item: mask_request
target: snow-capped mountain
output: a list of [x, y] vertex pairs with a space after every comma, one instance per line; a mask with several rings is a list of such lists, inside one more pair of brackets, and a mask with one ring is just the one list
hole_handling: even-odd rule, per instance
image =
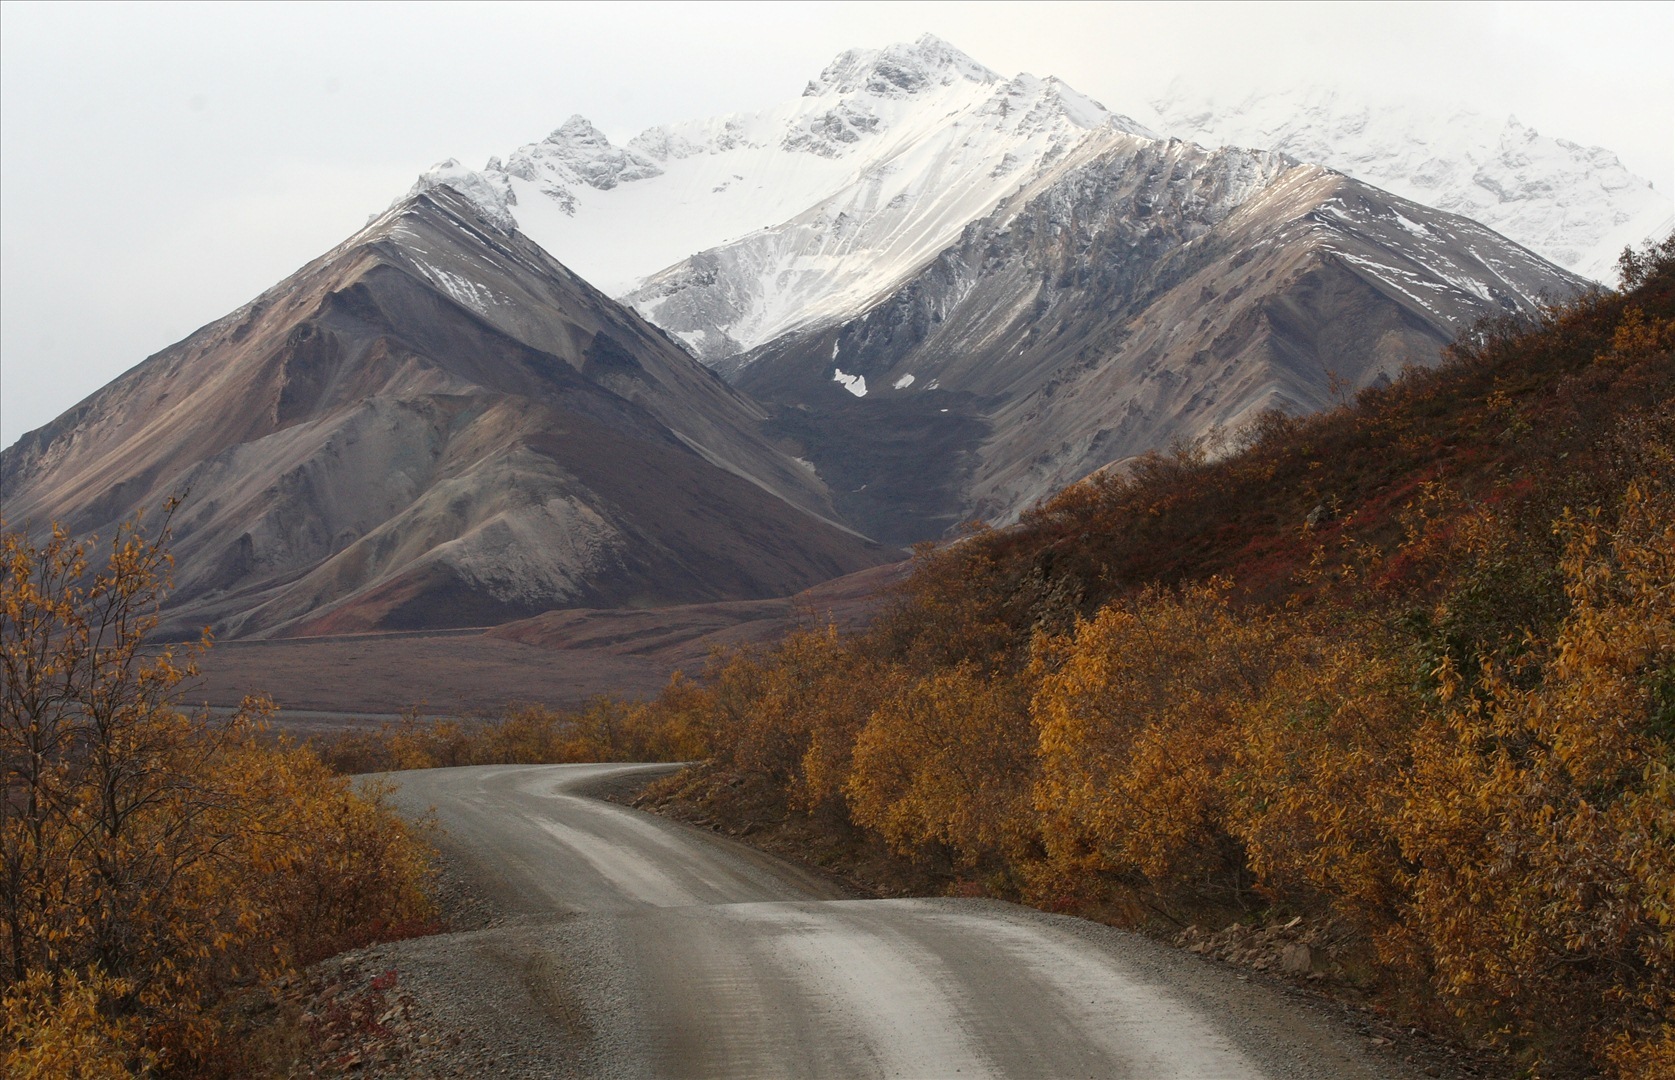
[[1150, 133], [1053, 78], [1002, 77], [932, 35], [914, 43], [842, 53], [793, 101], [766, 111], [651, 128], [618, 148], [582, 117], [574, 117], [546, 138], [476, 171], [450, 161], [425, 173], [416, 187], [454, 186], [506, 225], [512, 223], [585, 278], [632, 304], [711, 364], [790, 330], [850, 314], [882, 295], [957, 239], [962, 228], [1044, 173], [1093, 155], [1127, 132]]
[[1616, 261], [1623, 248], [1667, 233], [1675, 224], [1672, 198], [1625, 168], [1611, 151], [1540, 134], [1511, 117], [1501, 121], [1461, 108], [1412, 102], [1373, 104], [1329, 88], [1310, 86], [1230, 100], [1203, 96], [1179, 82], [1153, 103], [1160, 131], [1208, 146], [1230, 145], [1278, 150], [1303, 161], [1326, 165], [1412, 200], [1479, 221], [1558, 264], [1593, 280], [1615, 285]]
[[1044, 179], [1007, 200], [882, 302], [845, 321], [791, 332], [739, 358], [733, 380], [756, 398], [780, 405], [776, 424], [828, 483], [845, 518], [875, 537], [898, 541], [938, 532], [973, 516], [1004, 523], [1038, 500], [1106, 465], [1217, 429], [1234, 432], [1265, 409], [1301, 414], [1330, 406], [1335, 394], [1390, 381], [1408, 364], [1429, 365], [1462, 327], [1485, 315], [1533, 312], [1541, 302], [1572, 294], [1583, 282], [1477, 223], [1409, 201], [1336, 172], [1275, 153], [1128, 136], [1087, 162]]
[[[582, 118], [478, 172], [449, 163], [425, 174], [418, 186], [451, 185], [628, 303], [754, 397], [779, 405], [773, 428], [815, 466], [848, 523], [887, 543], [928, 538], [975, 514], [1004, 522], [1038, 498], [1107, 464], [1218, 427], [1233, 429], [1266, 407], [1305, 412], [1328, 405], [1334, 378], [1358, 388], [1394, 376], [1405, 363], [1430, 364], [1460, 329], [1484, 314], [1529, 310], [1584, 283], [1468, 217], [1486, 211], [1602, 251], [1644, 228], [1660, 197], [1601, 152], [1460, 122], [1450, 127], [1446, 155], [1427, 150], [1420, 115], [1350, 114], [1329, 94], [1303, 108], [1304, 124], [1262, 130], [1274, 149], [1242, 149], [1206, 135], [1214, 110], [1201, 110], [1197, 140], [1165, 139], [1050, 78], [1004, 78], [929, 35], [914, 44], [842, 53], [795, 101], [765, 112], [651, 129], [618, 148]], [[1398, 181], [1395, 195], [1313, 162], [1360, 171], [1381, 162]], [[1596, 189], [1614, 194], [1602, 211], [1586, 195]]]
[[[961, 230], [1022, 189], [1070, 171], [1132, 135], [1155, 136], [1053, 78], [1003, 77], [932, 35], [913, 43], [842, 53], [795, 99], [772, 109], [654, 127], [618, 147], [583, 117], [573, 117], [546, 138], [473, 170], [451, 160], [424, 173], [415, 188], [447, 184], [470, 196], [490, 217], [521, 230], [605, 292], [625, 300], [708, 363], [728, 371], [741, 355], [787, 332], [842, 321], [875, 303], [955, 241]], [[1161, 130], [1202, 145], [1258, 147], [1337, 169], [1410, 199], [1479, 221], [1583, 276], [1610, 283], [1620, 250], [1674, 226], [1669, 198], [1626, 170], [1609, 151], [1542, 136], [1510, 119], [1502, 124], [1470, 112], [1407, 104], [1374, 108], [1327, 89], [1308, 89], [1222, 104], [1177, 89], [1153, 103]]]

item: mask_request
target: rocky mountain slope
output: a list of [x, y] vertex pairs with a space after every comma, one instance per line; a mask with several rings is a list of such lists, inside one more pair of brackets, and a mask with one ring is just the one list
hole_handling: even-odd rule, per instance
[[1623, 248], [1665, 235], [1675, 226], [1675, 206], [1670, 197], [1624, 167], [1610, 150], [1543, 135], [1509, 116], [1502, 122], [1464, 108], [1414, 102], [1374, 104], [1326, 87], [1305, 86], [1278, 93], [1254, 93], [1239, 99], [1217, 99], [1178, 83], [1153, 103], [1160, 131], [1209, 146], [1261, 147], [1334, 168], [1409, 199], [1476, 220], [1584, 277], [1615, 285], [1617, 259]]
[[184, 633], [207, 624], [226, 637], [499, 623], [561, 606], [623, 606], [776, 596], [884, 560], [876, 546], [835, 523], [827, 491], [809, 470], [772, 446], [760, 431], [764, 414], [641, 318], [596, 291], [527, 239], [483, 218], [469, 201], [444, 188], [412, 198], [245, 307], [144, 362], [43, 429], [27, 434], [0, 459], [8, 523], [38, 527], [56, 519], [77, 533], [109, 530], [135, 510], [184, 494], [174, 525], [177, 570], [169, 627]]
[[1584, 283], [1474, 222], [1418, 205], [1343, 175], [1279, 155], [1123, 135], [1109, 150], [1015, 195], [895, 292], [854, 319], [789, 334], [737, 359], [736, 385], [781, 407], [776, 422], [831, 483], [843, 513], [874, 536], [894, 540], [934, 534], [970, 516], [1006, 522], [1034, 501], [1113, 462], [1219, 429], [1233, 432], [1267, 408], [1302, 414], [1393, 376], [1406, 364], [1428, 365], [1461, 328], [1480, 316], [1532, 311], [1542, 299], [1569, 296]]

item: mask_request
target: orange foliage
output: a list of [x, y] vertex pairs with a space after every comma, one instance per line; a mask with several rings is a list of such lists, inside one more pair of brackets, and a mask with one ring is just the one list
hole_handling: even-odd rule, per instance
[[1567, 1028], [1588, 1030], [1594, 1055], [1604, 1056], [1606, 1040], [1638, 1031], [1675, 1012], [1675, 781], [1675, 500], [1675, 471], [1666, 455], [1663, 472], [1630, 483], [1616, 525], [1607, 527], [1596, 514], [1560, 523], [1570, 542], [1562, 565], [1571, 608], [1534, 686], [1518, 686], [1499, 669], [1486, 672], [1484, 694], [1461, 700], [1457, 674], [1444, 672], [1444, 694], [1453, 706], [1433, 713], [1415, 743], [1415, 759], [1397, 829], [1404, 854], [1415, 866], [1404, 932], [1435, 968], [1437, 989], [1457, 1010], [1495, 1029], [1506, 1028], [1561, 1059], [1570, 1047], [1555, 1037]]
[[41, 548], [16, 532], [0, 530], [0, 784], [0, 991], [4, 991], [4, 1055], [10, 1075], [94, 1075], [151, 1065], [174, 1074], [209, 1070], [223, 1032], [212, 1008], [217, 1000], [325, 953], [330, 945], [376, 937], [372, 922], [413, 924], [428, 915], [426, 852], [374, 793], [360, 794], [303, 751], [261, 746], [256, 738], [267, 703], [252, 701], [227, 723], [181, 713], [174, 704], [175, 687], [193, 671], [170, 649], [149, 653], [143, 646], [166, 583], [168, 557], [161, 540], [148, 541], [130, 524], [118, 532], [102, 568], [90, 568], [86, 546], [57, 529]]
[[1000, 857], [1018, 858], [1027, 842], [1018, 827], [1028, 821], [1027, 806], [1034, 769], [1031, 734], [1024, 718], [1025, 688], [1017, 679], [982, 675], [966, 664], [912, 682], [898, 681], [894, 691], [879, 702], [854, 741], [853, 757], [844, 789], [855, 822], [880, 832], [893, 847], [906, 852], [927, 844], [947, 845], [965, 868], [995, 862]]
[[1234, 886], [1243, 866], [1229, 844], [1225, 774], [1233, 759], [1238, 734], [1230, 705], [1245, 695], [1260, 692], [1272, 674], [1272, 635], [1266, 622], [1241, 619], [1229, 609], [1223, 582], [1182, 591], [1150, 590], [1134, 600], [1113, 604], [1077, 628], [1071, 639], [1045, 645], [1037, 668], [1041, 678], [1032, 706], [1039, 737], [1042, 777], [1035, 794], [1049, 862], [1091, 873], [1139, 874], [1156, 888], [1185, 886], [1185, 892], [1221, 891]]
[[9, 1077], [37, 1077], [67, 1080], [121, 1080], [155, 1067], [157, 1057], [145, 1049], [133, 1018], [117, 1019], [106, 1014], [105, 1003], [126, 997], [132, 986], [93, 969], [86, 973], [33, 971], [21, 982], [9, 986], [0, 1002], [0, 1072]]
[[1368, 618], [1287, 615], [1274, 634], [1271, 678], [1262, 691], [1235, 705], [1240, 717], [1231, 788], [1231, 829], [1242, 843], [1257, 883], [1268, 897], [1306, 906], [1316, 897], [1328, 899], [1335, 913], [1371, 930], [1383, 927], [1398, 909], [1404, 867], [1390, 829], [1422, 704], [1413, 676], [1412, 651], [1391, 642], [1384, 627]]
[[480, 721], [424, 718], [416, 708], [396, 722], [368, 732], [352, 732], [314, 740], [310, 745], [333, 772], [351, 774], [489, 764], [531, 764], [610, 761], [686, 761], [705, 756], [707, 740], [683, 702], [694, 690], [678, 672], [664, 692], [665, 708], [655, 712], [646, 705], [600, 698], [581, 711], [561, 712], [538, 705], [514, 705], [498, 718]]

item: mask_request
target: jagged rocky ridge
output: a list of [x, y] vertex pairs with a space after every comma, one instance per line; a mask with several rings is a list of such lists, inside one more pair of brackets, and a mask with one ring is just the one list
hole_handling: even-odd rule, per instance
[[[1051, 78], [1004, 78], [929, 34], [915, 43], [843, 53], [796, 99], [772, 110], [652, 128], [619, 147], [578, 116], [542, 140], [475, 171], [451, 161], [426, 173], [417, 187], [446, 183], [468, 192], [490, 212], [518, 225], [578, 271], [676, 335], [706, 363], [721, 364], [786, 332], [842, 321], [877, 302], [955, 241], [961, 229], [1036, 182], [1069, 172], [1127, 136], [1154, 134]], [[1319, 89], [1218, 104], [1177, 88], [1154, 103], [1161, 128], [1194, 142], [1274, 150], [1343, 171], [1417, 202], [1474, 218], [1585, 277], [1610, 282], [1621, 247], [1669, 231], [1671, 200], [1625, 170], [1608, 151], [1539, 136], [1511, 120], [1503, 126], [1458, 109], [1442, 112], [1418, 104], [1377, 109]]]
[[27, 434], [0, 459], [8, 523], [110, 533], [115, 523], [174, 494], [187, 495], [175, 518], [176, 587], [166, 625], [181, 634], [209, 624], [222, 636], [260, 636], [495, 623], [561, 606], [625, 606], [782, 595], [883, 559], [876, 546], [837, 524], [823, 484], [763, 438], [760, 408], [699, 365], [655, 328], [587, 285], [527, 239], [481, 217], [468, 200], [444, 188], [412, 198], [242, 309], [147, 360], [43, 429]]

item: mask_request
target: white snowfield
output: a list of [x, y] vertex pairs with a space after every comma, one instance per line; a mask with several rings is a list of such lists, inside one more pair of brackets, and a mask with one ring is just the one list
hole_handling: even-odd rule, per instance
[[[978, 222], [1023, 190], [1042, 188], [1113, 148], [1158, 140], [1157, 134], [1052, 78], [1001, 76], [932, 35], [915, 42], [840, 54], [797, 98], [772, 109], [650, 128], [619, 148], [581, 116], [573, 117], [552, 134], [476, 171], [450, 160], [422, 174], [415, 191], [446, 183], [465, 194], [504, 225], [514, 225], [592, 284], [632, 305], [712, 366], [794, 330], [831, 325], [854, 317], [896, 290]], [[1176, 92], [1154, 104], [1169, 133], [1207, 146], [1234, 145], [1269, 149], [1348, 173], [1414, 201], [1473, 218], [1583, 276], [1611, 282], [1619, 251], [1671, 227], [1671, 201], [1604, 151], [1538, 135], [1511, 119], [1504, 126], [1463, 111], [1450, 116], [1417, 105], [1372, 109], [1326, 90], [1217, 104]]]
[[[885, 293], [954, 242], [963, 228], [1031, 181], [1106, 146], [1114, 135], [1152, 133], [1052, 78], [1004, 78], [931, 35], [909, 44], [843, 53], [795, 100], [770, 110], [651, 128], [618, 149], [582, 117], [573, 117], [551, 135], [475, 172], [451, 160], [424, 173], [415, 190], [448, 183], [498, 219], [515, 225], [586, 280], [633, 305], [711, 362], [771, 339], [792, 328], [850, 315]], [[722, 295], [687, 301], [694, 276], [722, 279]], [[714, 259], [664, 275], [658, 273], [701, 253]]]
[[1675, 201], [1627, 169], [1610, 150], [1540, 134], [1511, 115], [1502, 121], [1458, 107], [1417, 101], [1375, 104], [1320, 85], [1230, 100], [1203, 96], [1178, 82], [1152, 104], [1163, 132], [1209, 146], [1231, 145], [1279, 150], [1300, 160], [1322, 164], [1412, 200], [1476, 220], [1559, 265], [1590, 279], [1615, 285], [1617, 260], [1624, 247], [1665, 235], [1675, 226]]

